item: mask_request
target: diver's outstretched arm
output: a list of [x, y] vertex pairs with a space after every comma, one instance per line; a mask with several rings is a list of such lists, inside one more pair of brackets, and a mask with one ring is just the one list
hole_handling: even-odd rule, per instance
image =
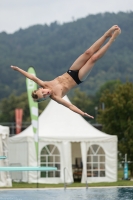
[[11, 66], [12, 69], [18, 71], [19, 72], [26, 77], [32, 80], [38, 84], [38, 85], [43, 86], [44, 82], [43, 81], [39, 79], [35, 76], [27, 72], [16, 66]]
[[85, 117], [88, 117], [93, 119], [94, 117], [82, 111], [74, 105], [57, 96], [54, 97], [50, 99], [52, 99], [56, 101], [57, 103], [61, 104], [66, 107], [73, 111], [74, 112], [79, 114]]

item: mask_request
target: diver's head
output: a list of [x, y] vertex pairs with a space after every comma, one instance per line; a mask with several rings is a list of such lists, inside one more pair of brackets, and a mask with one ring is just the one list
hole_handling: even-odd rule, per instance
[[40, 102], [45, 100], [48, 99], [51, 94], [51, 90], [49, 89], [45, 89], [41, 87], [42, 88], [37, 89], [39, 90], [34, 90], [32, 93], [32, 97], [35, 102]]

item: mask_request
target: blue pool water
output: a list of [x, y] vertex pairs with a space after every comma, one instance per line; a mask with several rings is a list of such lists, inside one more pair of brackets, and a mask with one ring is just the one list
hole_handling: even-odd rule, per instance
[[65, 189], [67, 190], [61, 189], [52, 189], [26, 190], [0, 190], [0, 200], [133, 200], [133, 188], [128, 187], [126, 188], [88, 188], [88, 190], [84, 189], [86, 188], [76, 189]]

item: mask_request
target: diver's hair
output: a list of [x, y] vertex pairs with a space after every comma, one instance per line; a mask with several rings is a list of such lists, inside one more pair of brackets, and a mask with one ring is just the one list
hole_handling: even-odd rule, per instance
[[36, 94], [37, 90], [34, 90], [31, 95], [33, 99], [37, 100], [38, 99], [38, 95]]
[[37, 94], [35, 93], [39, 90], [34, 90], [31, 94], [32, 97], [34, 102], [38, 102], [39, 103], [47, 99], [48, 98], [44, 98], [44, 97], [39, 99]]

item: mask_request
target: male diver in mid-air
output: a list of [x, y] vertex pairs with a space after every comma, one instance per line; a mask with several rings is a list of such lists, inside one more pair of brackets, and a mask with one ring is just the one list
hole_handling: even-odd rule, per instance
[[[94, 118], [94, 117], [81, 110], [74, 105], [64, 100], [63, 97], [76, 85], [81, 83], [86, 79], [95, 63], [103, 56], [112, 44], [116, 38], [121, 32], [121, 30], [117, 25], [113, 25], [109, 30], [104, 33], [102, 37], [97, 40], [94, 44], [75, 60], [75, 61], [72, 65], [67, 72], [60, 76], [59, 76], [53, 80], [49, 81], [43, 81], [27, 72], [23, 70], [16, 66], [11, 66], [11, 68], [21, 73], [21, 74], [37, 83], [40, 87], [40, 88], [32, 92], [32, 97], [34, 101], [39, 102], [43, 101], [49, 97], [50, 98], [58, 103], [83, 116], [87, 117]], [[106, 39], [110, 38], [104, 46], [102, 46], [106, 40]]]

